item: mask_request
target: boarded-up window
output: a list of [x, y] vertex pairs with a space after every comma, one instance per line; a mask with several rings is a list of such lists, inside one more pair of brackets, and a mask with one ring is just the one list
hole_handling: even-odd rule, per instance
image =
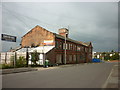
[[56, 43], [56, 48], [58, 48], [59, 44], [57, 40]]
[[71, 63], [72, 59], [72, 55], [69, 55], [69, 60]]
[[81, 54], [80, 56], [80, 60], [85, 61], [86, 57], [85, 58], [85, 54]]
[[73, 55], [73, 61], [76, 61], [76, 55]]
[[56, 57], [56, 63], [62, 63], [62, 55], [61, 54], [57, 54]]

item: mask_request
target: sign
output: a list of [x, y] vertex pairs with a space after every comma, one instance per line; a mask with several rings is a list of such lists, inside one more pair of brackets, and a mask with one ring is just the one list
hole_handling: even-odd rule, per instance
[[48, 46], [52, 46], [53, 44], [53, 40], [44, 40], [44, 45]]
[[5, 34], [1, 34], [1, 40], [5, 41], [16, 42], [16, 36], [7, 35]]

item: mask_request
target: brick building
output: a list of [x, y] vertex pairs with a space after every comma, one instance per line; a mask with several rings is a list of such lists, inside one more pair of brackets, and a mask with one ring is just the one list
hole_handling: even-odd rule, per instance
[[[23, 36], [21, 42], [21, 47], [23, 48], [27, 46], [32, 47], [33, 47], [33, 46], [37, 48], [44, 47], [40, 49], [42, 50], [37, 51], [41, 54], [43, 50], [47, 50], [45, 53], [44, 51], [45, 55], [44, 54], [45, 59], [51, 60], [49, 61], [52, 63], [64, 64], [75, 63], [84, 63], [91, 62], [92, 58], [92, 43], [90, 42], [86, 43], [80, 42], [82, 41], [77, 41], [73, 40], [68, 37], [69, 31], [69, 30], [65, 28], [59, 29], [59, 34], [53, 33], [37, 25], [36, 27], [35, 27]], [[50, 48], [51, 47], [53, 48]]]

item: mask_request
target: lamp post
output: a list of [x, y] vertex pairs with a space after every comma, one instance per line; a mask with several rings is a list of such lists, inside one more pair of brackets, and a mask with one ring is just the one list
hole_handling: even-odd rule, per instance
[[68, 33], [65, 33], [65, 60], [64, 64], [66, 64], [66, 34]]

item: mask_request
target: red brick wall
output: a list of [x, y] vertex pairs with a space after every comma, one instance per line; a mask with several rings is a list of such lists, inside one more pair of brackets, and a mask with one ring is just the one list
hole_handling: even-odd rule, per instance
[[[39, 26], [37, 26], [34, 28], [22, 37], [21, 45], [22, 47], [27, 46], [36, 45], [34, 46], [43, 45], [44, 40], [53, 40], [53, 42], [55, 37], [54, 34], [51, 32], [50, 32], [43, 28]], [[54, 44], [53, 43], [53, 45], [54, 45]]]
[[56, 59], [55, 55], [56, 57], [55, 52], [55, 48], [54, 48], [48, 52], [45, 57], [46, 57], [46, 60], [47, 58], [50, 62], [51, 63], [56, 63]]

